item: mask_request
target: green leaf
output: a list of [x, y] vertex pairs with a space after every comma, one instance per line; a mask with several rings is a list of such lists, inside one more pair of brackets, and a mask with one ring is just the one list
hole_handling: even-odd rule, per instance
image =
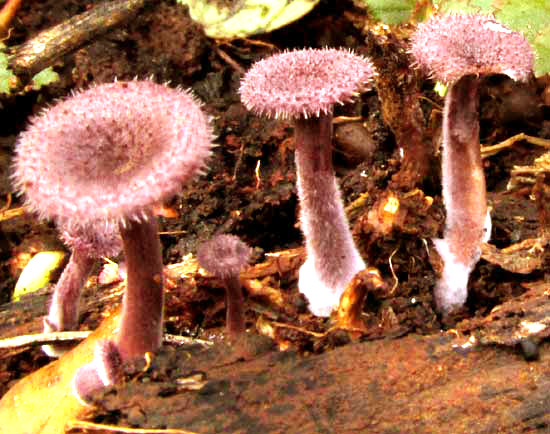
[[434, 3], [438, 5], [441, 12], [448, 13], [456, 12], [471, 13], [483, 13], [487, 14], [493, 12], [492, 4], [493, 0], [434, 0]]
[[32, 87], [34, 90], [38, 90], [42, 87], [50, 84], [54, 82], [59, 80], [59, 74], [53, 70], [54, 69], [50, 66], [36, 74], [32, 79]]
[[[15, 76], [13, 72], [8, 68], [8, 56], [4, 51], [0, 51], [0, 93], [11, 94], [11, 88], [10, 84], [13, 80]], [[2, 44], [0, 44], [0, 50], [6, 49], [4, 48], [6, 47]]]
[[535, 50], [538, 56], [536, 60], [535, 70], [535, 74], [539, 76], [550, 73], [550, 26], [545, 29], [537, 34], [535, 38], [534, 43]]
[[550, 72], [550, 2], [546, 0], [433, 0], [439, 7], [440, 11], [446, 13], [457, 12], [493, 14], [502, 24], [513, 30], [523, 33], [533, 47], [536, 54], [535, 75], [540, 76]]
[[319, 0], [234, 0], [222, 2], [218, 0], [177, 0], [177, 2], [188, 6], [191, 18], [202, 25], [207, 36], [220, 39], [240, 37], [246, 37], [254, 34], [265, 33], [275, 30], [300, 18], [313, 9]]
[[411, 18], [416, 6], [416, 0], [362, 0], [366, 5], [376, 20], [380, 21], [386, 24], [393, 25], [402, 24], [408, 22]]
[[14, 92], [17, 94], [24, 94], [28, 89], [37, 90], [58, 80], [59, 80], [59, 75], [50, 67], [46, 68], [33, 76], [30, 87], [23, 89], [17, 89], [17, 79], [16, 75], [9, 69], [9, 65], [8, 56], [5, 51], [7, 47], [2, 43], [0, 43], [0, 93], [9, 94]]
[[500, 0], [498, 7], [494, 7], [494, 13], [497, 19], [509, 27], [514, 30], [520, 31], [526, 35], [530, 41], [534, 40], [537, 34], [550, 26], [550, 3], [546, 0]]
[[521, 32], [525, 35], [534, 48], [536, 53], [535, 70], [535, 75], [539, 76], [550, 72], [549, 40], [548, 36], [550, 32], [550, 3], [546, 0], [501, 0], [502, 4], [495, 12], [496, 18], [513, 30]]

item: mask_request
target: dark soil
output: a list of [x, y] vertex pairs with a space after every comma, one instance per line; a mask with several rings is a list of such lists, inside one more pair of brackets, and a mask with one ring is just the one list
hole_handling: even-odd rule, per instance
[[[432, 294], [439, 259], [430, 240], [441, 235], [445, 215], [441, 199], [438, 154], [442, 99], [433, 92], [433, 82], [410, 67], [406, 48], [412, 25], [389, 31], [373, 26], [365, 12], [344, 1], [322, 1], [308, 16], [271, 34], [231, 41], [217, 41], [207, 38], [182, 7], [171, 1], [149, 1], [131, 20], [56, 61], [54, 67], [62, 79], [46, 88], [12, 96], [1, 96], [0, 157], [0, 200], [6, 205], [10, 191], [9, 164], [17, 134], [24, 128], [29, 116], [74, 89], [97, 83], [151, 77], [156, 81], [192, 89], [212, 117], [217, 138], [208, 173], [187, 186], [165, 207], [176, 212], [177, 217], [160, 217], [165, 265], [181, 263], [201, 242], [218, 233], [234, 233], [255, 249], [253, 263], [260, 264], [269, 259], [266, 254], [303, 245], [298, 225], [291, 124], [252, 116], [241, 104], [237, 92], [240, 76], [254, 61], [279, 50], [297, 47], [345, 46], [372, 57], [381, 74], [374, 89], [363, 94], [355, 103], [337, 108], [336, 116], [361, 116], [361, 122], [337, 124], [334, 159], [347, 205], [367, 193], [366, 199], [349, 213], [359, 248], [368, 264], [379, 269], [387, 287], [368, 294], [364, 306], [365, 331], [359, 335], [330, 330], [331, 321], [310, 316], [296, 288], [297, 264], [260, 277], [263, 284], [281, 292], [285, 304], [276, 305], [267, 297], [249, 297], [247, 319], [251, 335], [270, 334], [267, 347], [254, 343], [246, 355], [222, 356], [224, 344], [207, 356], [202, 349], [165, 346], [142, 381], [132, 381], [131, 368], [125, 384], [98, 397], [99, 410], [91, 418], [96, 422], [153, 428], [177, 428], [209, 432], [339, 432], [336, 426], [347, 426], [346, 432], [367, 432], [369, 425], [347, 422], [333, 412], [366, 412], [375, 418], [385, 386], [372, 382], [359, 392], [347, 379], [337, 394], [333, 386], [359, 367], [339, 365], [335, 361], [341, 351], [343, 362], [353, 364], [355, 346], [362, 361], [365, 350], [404, 358], [418, 343], [416, 336], [436, 335], [443, 330], [456, 329], [466, 337], [483, 330], [494, 307], [513, 302], [535, 284], [544, 285], [550, 255], [544, 249], [535, 268], [524, 274], [504, 270], [493, 260], [481, 260], [470, 277], [468, 305], [451, 318], [442, 319], [435, 311]], [[52, 226], [27, 214], [0, 222], [0, 303], [0, 330], [3, 338], [41, 331], [47, 306], [48, 290], [10, 304], [11, 294], [26, 254], [61, 246]], [[530, 165], [545, 149], [523, 141], [484, 160], [493, 224], [491, 243], [499, 248], [542, 236], [540, 202], [547, 199], [542, 193], [535, 197], [532, 183], [507, 192], [511, 169], [516, 165]], [[550, 139], [550, 108], [543, 99], [549, 81], [543, 78], [519, 85], [501, 76], [484, 81], [481, 99], [481, 143], [490, 146], [519, 133]], [[222, 283], [197, 273], [187, 280], [173, 278], [166, 292], [166, 332], [205, 338], [223, 335], [224, 297]], [[22, 3], [7, 46], [20, 44], [39, 32], [92, 7], [100, 1], [38, 0]], [[17, 380], [49, 362], [37, 347], [0, 353], [0, 397]], [[114, 286], [93, 284], [85, 293], [81, 330], [94, 329], [114, 303], [107, 296]], [[494, 343], [512, 348], [503, 353], [487, 348], [489, 360], [512, 357], [517, 365], [524, 363], [516, 340], [497, 337], [509, 333], [516, 323], [491, 330]], [[386, 228], [372, 215], [391, 193], [399, 199], [400, 209]], [[177, 379], [200, 371], [213, 380], [197, 393], [175, 386]], [[305, 401], [292, 398], [306, 391], [323, 394], [323, 414], [302, 415]], [[546, 407], [540, 419], [544, 430], [550, 426], [548, 396], [549, 372], [535, 387]], [[383, 430], [370, 425], [371, 432], [414, 432], [414, 414], [408, 413], [408, 422]], [[450, 369], [457, 360], [447, 356], [429, 362]], [[364, 404], [344, 408], [339, 405], [355, 393]], [[496, 432], [456, 425], [454, 432]], [[279, 374], [279, 380], [262, 389], [262, 381]], [[548, 344], [541, 345], [541, 360], [548, 360]], [[266, 333], [265, 322], [290, 326], [273, 326], [275, 333]], [[487, 363], [478, 354], [467, 363]], [[253, 418], [251, 408], [270, 413]], [[536, 295], [550, 304], [548, 291]], [[252, 406], [239, 412], [241, 400]], [[437, 432], [423, 424], [419, 432]], [[512, 316], [527, 310], [511, 307]], [[278, 353], [272, 348], [289, 349], [288, 353]], [[425, 423], [444, 423], [436, 417]], [[14, 196], [11, 207], [21, 205]]]

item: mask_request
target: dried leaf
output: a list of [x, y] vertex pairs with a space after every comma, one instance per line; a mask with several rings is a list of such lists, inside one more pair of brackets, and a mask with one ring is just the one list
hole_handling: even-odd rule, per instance
[[497, 265], [506, 270], [515, 273], [524, 274], [528, 274], [538, 269], [542, 269], [543, 264], [544, 242], [538, 239], [528, 239], [502, 250], [490, 244], [486, 243], [482, 244], [482, 258], [492, 264]]
[[103, 322], [99, 328], [87, 339], [59, 359], [45, 366], [19, 381], [5, 394], [0, 402], [0, 416], [2, 432], [9, 433], [57, 434], [65, 432], [65, 427], [68, 421], [76, 419], [90, 408], [82, 405], [72, 392], [72, 380], [77, 370], [85, 364], [91, 362], [93, 358], [95, 346], [98, 341], [112, 338], [119, 321], [119, 314], [113, 314]]
[[13, 295], [13, 300], [18, 301], [21, 296], [38, 291], [49, 283], [51, 276], [62, 264], [65, 257], [65, 253], [61, 251], [46, 251], [35, 254], [23, 270], [16, 284]]
[[253, 0], [220, 2], [215, 0], [177, 0], [180, 4], [188, 5], [191, 18], [202, 25], [207, 36], [222, 39], [227, 38], [246, 37], [251, 35], [270, 32], [300, 18], [312, 10], [319, 0], [273, 0], [269, 1]]

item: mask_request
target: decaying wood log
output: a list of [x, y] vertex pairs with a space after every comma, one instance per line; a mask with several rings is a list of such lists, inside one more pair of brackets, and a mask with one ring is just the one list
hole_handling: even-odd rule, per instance
[[[447, 433], [548, 432], [550, 425], [550, 343], [544, 343], [537, 362], [526, 362], [520, 353], [504, 347], [489, 346], [479, 347], [460, 340], [450, 334], [429, 337], [409, 336], [394, 340], [382, 340], [347, 345], [321, 355], [304, 356], [293, 352], [269, 352], [244, 361], [237, 359], [224, 349], [204, 349], [166, 350], [155, 360], [156, 376], [131, 382], [98, 398], [100, 416], [96, 421], [111, 421], [116, 417], [117, 425], [156, 428], [163, 427], [183, 429], [203, 433], [226, 432], [253, 433], [350, 433], [354, 432]], [[185, 377], [198, 371], [206, 374], [206, 384], [199, 390], [186, 390], [179, 385]]]

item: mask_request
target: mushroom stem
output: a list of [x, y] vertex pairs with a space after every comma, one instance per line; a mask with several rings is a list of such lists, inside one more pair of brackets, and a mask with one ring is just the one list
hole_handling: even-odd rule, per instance
[[446, 221], [443, 240], [434, 240], [437, 249], [444, 262], [444, 269], [442, 275], [435, 288], [435, 298], [439, 310], [446, 313], [456, 307], [462, 306], [466, 300], [468, 276], [480, 257], [482, 242], [487, 241], [490, 234], [490, 217], [487, 213], [485, 181], [480, 153], [478, 112], [479, 104], [478, 88], [480, 79], [472, 75], [466, 75], [450, 87], [445, 102], [443, 126], [442, 177], [444, 203], [446, 208]]
[[[48, 332], [74, 330], [78, 329], [78, 320], [81, 289], [86, 283], [88, 277], [96, 260], [84, 251], [75, 248], [71, 254], [68, 262], [55, 287], [51, 303], [47, 317], [44, 318], [44, 332]], [[42, 350], [50, 357], [59, 357], [69, 349], [73, 345], [56, 344], [42, 346]]]
[[235, 235], [216, 235], [211, 239], [201, 244], [197, 251], [197, 258], [200, 265], [206, 270], [221, 280], [224, 284], [226, 296], [226, 329], [230, 340], [234, 342], [246, 332], [244, 299], [240, 277], [240, 273], [242, 269], [248, 262], [253, 250], [249, 247]]
[[161, 248], [156, 218], [149, 212], [146, 220], [141, 222], [127, 221], [124, 225], [120, 224], [120, 231], [122, 236], [127, 267], [127, 289], [124, 294], [122, 314], [117, 341], [119, 351], [123, 360], [141, 357], [147, 352], [152, 352], [159, 348], [162, 342], [163, 320], [163, 270]]
[[114, 384], [119, 380], [123, 373], [123, 369], [122, 360], [116, 344], [110, 340], [98, 342], [95, 347], [93, 360], [79, 369], [73, 378], [73, 390], [75, 395], [80, 402], [85, 405], [89, 404], [90, 395], [103, 388]]
[[244, 298], [240, 278], [238, 274], [230, 276], [225, 279], [226, 293], [226, 326], [229, 337], [232, 339], [242, 335], [246, 331], [244, 315]]
[[45, 319], [45, 328], [49, 328], [49, 331], [56, 331], [75, 330], [78, 326], [78, 320], [79, 302], [81, 289], [86, 283], [88, 277], [94, 265], [96, 260], [85, 252], [76, 249], [71, 253], [70, 258], [59, 279], [55, 287], [48, 315]]
[[319, 118], [299, 118], [295, 122], [296, 163], [298, 194], [300, 205], [300, 224], [304, 234], [308, 257], [300, 269], [299, 289], [306, 297], [310, 303], [310, 311], [318, 316], [329, 316], [333, 308], [338, 306], [340, 297], [355, 274], [365, 268], [365, 264], [355, 247], [332, 166], [332, 114], [321, 114]]

